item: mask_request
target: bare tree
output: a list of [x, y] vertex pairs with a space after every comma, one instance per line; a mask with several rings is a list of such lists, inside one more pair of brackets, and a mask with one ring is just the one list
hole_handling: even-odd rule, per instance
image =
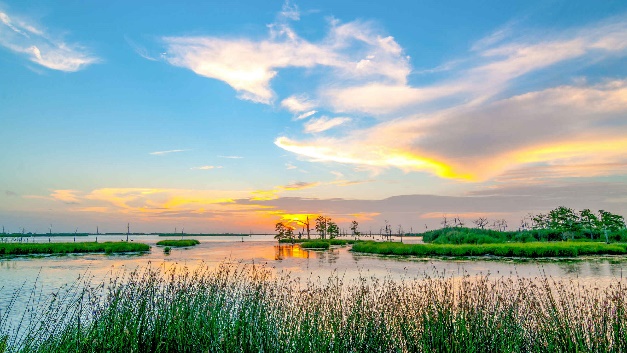
[[488, 220], [487, 217], [480, 217], [472, 221], [478, 228], [483, 229], [488, 224]]
[[443, 217], [443, 219], [441, 223], [444, 229], [445, 228], [449, 228], [450, 226], [450, 222], [449, 222], [446, 214], [444, 214]]
[[457, 227], [463, 227], [465, 224], [462, 219], [458, 216], [454, 217], [454, 226]]

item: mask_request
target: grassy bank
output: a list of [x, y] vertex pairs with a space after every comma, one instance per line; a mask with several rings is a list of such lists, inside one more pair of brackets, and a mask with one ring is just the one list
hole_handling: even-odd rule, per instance
[[113, 253], [136, 252], [148, 251], [150, 248], [148, 245], [139, 243], [119, 242], [104, 242], [100, 243], [92, 242], [80, 242], [78, 243], [0, 243], [0, 255], [17, 255], [40, 254], [57, 254], [80, 253]]
[[163, 240], [156, 243], [157, 245], [175, 247], [185, 247], [194, 246], [200, 244], [199, 240], [193, 239], [185, 239], [181, 240]]
[[238, 267], [225, 265], [214, 271], [203, 270], [193, 273], [165, 273], [148, 270], [113, 281], [108, 285], [85, 290], [79, 287], [68, 293], [60, 293], [56, 302], [28, 312], [31, 324], [24, 335], [8, 337], [10, 352], [344, 352], [627, 352], [627, 285], [617, 282], [603, 291], [572, 283], [555, 283], [548, 279], [466, 277], [458, 280], [431, 278], [413, 281], [369, 280], [364, 278], [348, 283], [338, 278], [297, 284], [290, 276], [278, 277], [258, 267]]
[[[511, 242], [557, 241], [566, 240], [590, 241], [590, 235], [584, 231], [574, 232], [569, 232], [553, 229], [542, 229], [518, 231], [500, 231], [488, 229], [471, 228], [463, 227], [449, 227], [425, 232], [421, 234], [424, 242], [438, 244], [487, 244]], [[624, 229], [608, 232], [608, 240], [615, 242], [627, 242], [627, 230]], [[596, 240], [605, 240], [605, 236], [597, 232], [593, 235]]]
[[611, 244], [587, 242], [544, 242], [489, 244], [473, 245], [468, 244], [462, 245], [438, 244], [409, 244], [386, 242], [369, 242], [360, 242], [353, 245], [352, 251], [366, 253], [388, 255], [442, 256], [479, 256], [490, 255], [506, 257], [523, 257], [528, 258], [551, 257], [575, 257], [585, 255], [618, 255], [627, 254], [627, 244]]
[[160, 233], [157, 235], [164, 237], [175, 237], [179, 236], [180, 237], [182, 235], [186, 237], [191, 236], [209, 237], [216, 236], [229, 236], [240, 237], [244, 236], [248, 238], [249, 234], [224, 233]]

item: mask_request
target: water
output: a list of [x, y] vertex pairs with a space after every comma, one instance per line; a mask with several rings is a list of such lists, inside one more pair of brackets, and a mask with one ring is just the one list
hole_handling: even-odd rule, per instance
[[[271, 235], [195, 237], [202, 243], [192, 248], [173, 248], [169, 255], [164, 254], [162, 247], [157, 247], [155, 242], [169, 238], [147, 235], [132, 235], [129, 240], [152, 245], [151, 252], [144, 254], [120, 255], [90, 254], [79, 255], [0, 258], [0, 313], [5, 311], [11, 299], [17, 296], [10, 315], [19, 315], [26, 307], [31, 290], [35, 288], [40, 295], [47, 296], [79, 278], [91, 278], [91, 283], [97, 284], [123, 272], [147, 266], [167, 268], [174, 266], [193, 269], [199, 266], [214, 267], [225, 261], [260, 264], [269, 267], [278, 273], [290, 272], [293, 277], [321, 279], [336, 275], [348, 280], [360, 277], [422, 278], [425, 274], [451, 276], [487, 274], [497, 277], [505, 276], [536, 277], [545, 275], [561, 280], [575, 280], [590, 286], [603, 287], [627, 274], [627, 257], [604, 257], [586, 258], [574, 261], [555, 260], [537, 261], [498, 260], [489, 258], [473, 259], [427, 259], [359, 254], [348, 251], [349, 247], [338, 247], [325, 251], [304, 250], [297, 245], [278, 245]], [[98, 241], [118, 241], [127, 237], [120, 235], [98, 235]], [[72, 237], [52, 237], [49, 241], [60, 242], [73, 241]], [[95, 236], [77, 237], [76, 241], [95, 241]], [[28, 239], [37, 242], [49, 242], [47, 237]], [[421, 242], [415, 238], [404, 238], [404, 242]]]

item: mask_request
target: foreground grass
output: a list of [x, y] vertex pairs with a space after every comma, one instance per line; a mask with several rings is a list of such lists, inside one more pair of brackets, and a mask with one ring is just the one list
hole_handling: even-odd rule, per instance
[[81, 242], [77, 243], [0, 243], [0, 255], [17, 255], [40, 254], [57, 254], [80, 253], [112, 253], [139, 252], [148, 251], [150, 246], [140, 243], [118, 242], [103, 242], [99, 243], [93, 242]]
[[174, 247], [185, 247], [194, 246], [200, 244], [200, 241], [199, 241], [195, 239], [184, 239], [182, 240], [163, 240], [156, 243], [158, 245]]
[[346, 284], [335, 276], [326, 281], [301, 283], [284, 276], [276, 276], [262, 268], [223, 265], [214, 271], [203, 269], [193, 273], [171, 271], [167, 273], [146, 269], [94, 288], [73, 287], [65, 293], [58, 293], [50, 305], [26, 312], [28, 326], [22, 335], [4, 331], [8, 352], [422, 352], [627, 352], [627, 287], [619, 280], [602, 291], [572, 283], [554, 282], [548, 279], [465, 277], [461, 279], [430, 278], [408, 281], [362, 279]]
[[585, 255], [618, 255], [627, 254], [627, 244], [612, 244], [585, 242], [544, 242], [491, 244], [473, 245], [467, 244], [461, 245], [439, 244], [406, 244], [400, 243], [367, 241], [354, 244], [351, 251], [366, 253], [388, 255], [442, 256], [479, 256], [490, 255], [506, 257], [523, 257], [528, 258], [551, 257], [575, 257]]

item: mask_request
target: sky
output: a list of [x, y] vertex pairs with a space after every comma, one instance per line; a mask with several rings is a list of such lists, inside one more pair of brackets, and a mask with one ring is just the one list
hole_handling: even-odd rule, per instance
[[440, 227], [443, 217], [463, 219], [469, 226], [475, 218], [507, 219], [510, 229], [516, 229], [523, 217], [559, 207], [601, 209], [627, 216], [627, 1], [530, 0], [526, 1], [219, 1], [211, 2], [117, 1], [97, 2], [65, 1], [0, 1], [0, 223], [9, 232], [95, 232], [124, 232], [128, 222], [135, 232], [272, 232], [277, 221], [296, 225], [308, 216], [327, 215], [344, 228], [357, 219], [361, 231], [378, 232], [385, 223], [413, 232]]

